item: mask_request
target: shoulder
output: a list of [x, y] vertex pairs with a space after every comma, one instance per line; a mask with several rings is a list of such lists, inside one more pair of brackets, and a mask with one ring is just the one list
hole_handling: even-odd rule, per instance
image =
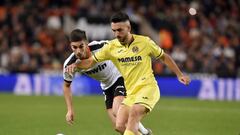
[[142, 35], [138, 35], [134, 34], [133, 36], [135, 39], [142, 40], [149, 40], [151, 39], [147, 36]]
[[148, 43], [152, 41], [150, 37], [142, 35], [136, 35], [134, 34], [133, 36], [135, 40], [139, 41], [137, 42]]
[[144, 45], [146, 48], [146, 45], [153, 44], [154, 43], [152, 39], [150, 37], [141, 35], [136, 35], [134, 34], [133, 36], [136, 43], [140, 43], [140, 45]]
[[109, 49], [119, 48], [117, 47], [122, 46], [119, 42], [118, 39], [113, 39], [114, 40], [110, 40], [108, 43], [108, 45]]
[[112, 45], [117, 44], [119, 43], [118, 39], [115, 39], [111, 40], [107, 43], [110, 44], [114, 44]]
[[102, 40], [100, 41], [93, 41], [88, 44], [89, 47], [91, 51], [95, 51], [101, 48], [109, 42], [106, 40]]
[[77, 59], [75, 55], [74, 54], [73, 52], [70, 56], [69, 54], [69, 56], [64, 62], [64, 66], [63, 64], [64, 68], [69, 65], [70, 65], [76, 61]]
[[88, 46], [101, 45], [103, 45], [109, 42], [108, 40], [102, 40], [98, 41], [93, 41], [88, 44]]

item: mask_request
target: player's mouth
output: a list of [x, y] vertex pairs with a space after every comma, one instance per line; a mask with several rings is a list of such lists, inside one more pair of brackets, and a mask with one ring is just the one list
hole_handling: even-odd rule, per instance
[[118, 41], [122, 44], [126, 44], [126, 40], [123, 38], [118, 38]]
[[79, 54], [76, 54], [76, 56], [78, 59], [82, 59], [83, 55]]
[[78, 54], [75, 56], [79, 59], [84, 60], [82, 59], [87, 59], [88, 58], [87, 55], [83, 54]]
[[123, 38], [118, 36], [117, 38], [120, 42], [121, 40], [122, 42]]

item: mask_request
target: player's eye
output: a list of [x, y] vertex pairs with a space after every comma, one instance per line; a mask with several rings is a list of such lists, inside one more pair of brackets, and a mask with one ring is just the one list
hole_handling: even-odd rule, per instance
[[117, 30], [113, 29], [111, 30], [114, 32], [121, 32], [123, 30], [121, 29], [115, 29]]
[[78, 47], [80, 48], [81, 49], [85, 46], [82, 45]]

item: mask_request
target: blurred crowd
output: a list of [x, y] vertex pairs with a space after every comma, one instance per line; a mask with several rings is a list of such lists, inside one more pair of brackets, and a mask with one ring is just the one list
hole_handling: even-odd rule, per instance
[[[213, 1], [207, 0], [198, 0], [194, 1], [186, 0], [90, 0], [27, 0], [20, 1], [16, 0], [2, 0], [0, 3], [0, 72], [4, 73], [9, 72], [11, 73], [22, 72], [36, 73], [41, 72], [61, 72], [63, 63], [71, 52], [70, 48], [68, 45], [67, 35], [74, 29], [79, 18], [100, 17], [108, 23], [110, 16], [115, 12], [121, 10], [127, 12], [131, 18], [133, 26], [133, 31], [137, 34], [148, 35], [168, 53], [173, 57], [182, 70], [188, 73], [196, 73], [212, 75], [216, 75], [220, 77], [233, 77], [240, 76], [240, 0], [217, 0]], [[153, 60], [153, 67], [155, 75], [172, 75], [172, 73], [162, 64], [156, 60]], [[111, 37], [105, 37], [110, 39]]]

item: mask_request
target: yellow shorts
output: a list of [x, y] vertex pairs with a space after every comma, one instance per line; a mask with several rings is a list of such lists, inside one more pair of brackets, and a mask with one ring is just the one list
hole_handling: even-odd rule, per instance
[[152, 84], [150, 85], [146, 85], [142, 87], [137, 90], [134, 91], [137, 91], [133, 94], [127, 95], [125, 99], [123, 100], [123, 104], [127, 105], [128, 106], [132, 106], [134, 104], [140, 104], [144, 106], [151, 111], [160, 98], [160, 92], [159, 88], [156, 84]]

